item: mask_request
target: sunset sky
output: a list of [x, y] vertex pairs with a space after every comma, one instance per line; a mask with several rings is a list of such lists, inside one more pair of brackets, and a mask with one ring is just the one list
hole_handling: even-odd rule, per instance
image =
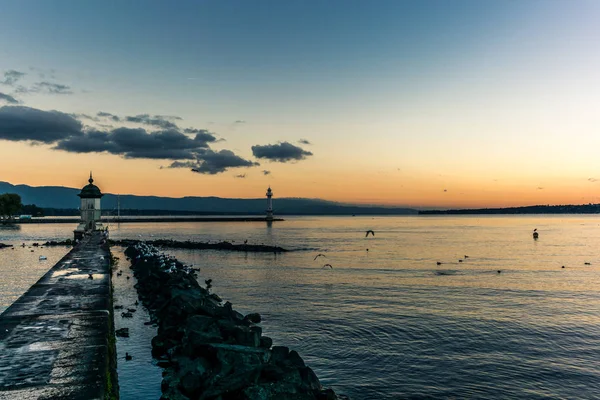
[[496, 1], [384, 1], [145, 1], [11, 0], [0, 2], [0, 180], [15, 184], [83, 186], [91, 169], [104, 192], [179, 197], [183, 196], [262, 197], [269, 184], [277, 197], [312, 197], [344, 202], [425, 207], [471, 207], [600, 202], [600, 2], [592, 0]]

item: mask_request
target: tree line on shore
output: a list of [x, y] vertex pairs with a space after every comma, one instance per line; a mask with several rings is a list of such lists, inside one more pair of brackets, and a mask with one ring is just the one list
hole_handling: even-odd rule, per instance
[[36, 205], [23, 205], [20, 196], [14, 193], [5, 193], [0, 195], [0, 220], [4, 223], [12, 221], [16, 215], [29, 215], [38, 217], [40, 216], [44, 216], [44, 210]]

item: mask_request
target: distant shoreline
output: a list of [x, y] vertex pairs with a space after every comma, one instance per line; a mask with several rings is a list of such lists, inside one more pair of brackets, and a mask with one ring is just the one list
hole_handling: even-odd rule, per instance
[[[114, 218], [102, 218], [101, 223], [134, 223], [138, 222], [145, 223], [182, 222], [270, 222], [264, 217], [176, 217], [166, 216], [164, 217], [140, 217], [134, 218], [128, 217]], [[11, 221], [15, 224], [36, 224], [59, 223], [68, 223], [75, 224], [79, 222], [80, 218], [75, 217], [71, 218], [36, 218]], [[284, 221], [285, 219], [275, 218], [270, 221], [278, 222]]]
[[541, 205], [503, 208], [464, 209], [436, 210], [423, 210], [418, 212], [419, 215], [522, 215], [545, 214], [600, 214], [600, 204], [588, 204], [584, 205]]

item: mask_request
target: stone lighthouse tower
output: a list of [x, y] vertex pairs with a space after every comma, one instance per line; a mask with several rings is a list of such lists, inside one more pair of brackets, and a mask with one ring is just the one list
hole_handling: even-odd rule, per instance
[[101, 222], [101, 199], [103, 195], [100, 190], [93, 182], [92, 173], [90, 172], [89, 184], [83, 187], [81, 191], [78, 195], [80, 197], [81, 201], [80, 207], [81, 219], [78, 226], [74, 232], [75, 239], [81, 239], [85, 233], [103, 229]]
[[272, 221], [273, 219], [272, 197], [273, 195], [271, 188], [269, 187], [266, 193], [267, 199], [266, 219], [268, 221]]

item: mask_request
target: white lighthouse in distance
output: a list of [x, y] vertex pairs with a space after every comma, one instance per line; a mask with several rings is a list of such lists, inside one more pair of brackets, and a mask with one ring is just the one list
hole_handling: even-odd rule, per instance
[[266, 219], [268, 221], [272, 221], [273, 219], [272, 197], [273, 195], [270, 185], [266, 193], [267, 200]]

